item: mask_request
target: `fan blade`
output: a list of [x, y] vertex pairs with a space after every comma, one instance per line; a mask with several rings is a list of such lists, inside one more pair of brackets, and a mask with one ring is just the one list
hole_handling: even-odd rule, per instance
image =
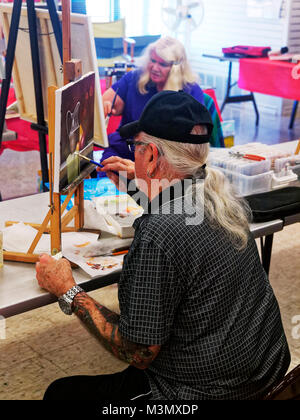
[[201, 5], [202, 6], [199, 2], [196, 2], [188, 4], [188, 9], [195, 8]]
[[197, 28], [197, 26], [198, 26], [196, 22], [193, 18], [189, 18], [189, 23], [191, 27], [192, 30]]
[[176, 13], [176, 9], [168, 8], [167, 7], [162, 9], [163, 11], [176, 16], [177, 12]]
[[171, 29], [173, 31], [175, 31], [179, 26], [181, 22], [181, 18], [178, 18], [175, 22]]

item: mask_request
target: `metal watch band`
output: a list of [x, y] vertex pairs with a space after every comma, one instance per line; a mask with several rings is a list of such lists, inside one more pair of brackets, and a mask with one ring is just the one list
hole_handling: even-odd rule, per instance
[[84, 291], [80, 286], [76, 285], [75, 285], [64, 294], [61, 298], [63, 299], [71, 305], [76, 295], [81, 292], [85, 292]]

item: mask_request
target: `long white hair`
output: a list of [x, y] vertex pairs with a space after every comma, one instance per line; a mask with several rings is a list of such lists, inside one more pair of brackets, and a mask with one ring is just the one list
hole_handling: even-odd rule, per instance
[[[204, 183], [199, 184], [199, 195], [204, 197], [204, 209], [205, 215], [209, 220], [212, 225], [223, 228], [236, 249], [243, 250], [247, 245], [249, 237], [249, 223], [251, 219], [251, 211], [245, 200], [236, 196], [230, 183], [220, 171], [209, 167], [203, 168], [204, 164], [206, 163], [209, 151], [209, 144], [189, 144], [169, 141], [151, 136], [141, 132], [143, 143], [147, 144], [154, 143], [158, 149], [160, 156], [159, 163], [163, 172], [171, 168], [175, 172], [184, 178], [205, 178]], [[191, 133], [195, 134], [204, 134], [201, 126], [196, 126]], [[144, 153], [141, 147], [141, 153]]]

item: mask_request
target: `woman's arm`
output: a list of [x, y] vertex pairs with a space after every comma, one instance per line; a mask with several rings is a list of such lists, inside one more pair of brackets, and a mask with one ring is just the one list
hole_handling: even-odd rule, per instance
[[117, 95], [114, 106], [113, 110], [112, 107], [112, 103], [114, 99], [115, 95], [116, 92], [111, 88], [109, 88], [103, 95], [102, 97], [104, 110], [105, 117], [110, 113], [112, 112], [112, 115], [116, 115], [117, 116], [122, 114], [123, 112], [124, 106], [124, 102], [119, 95]]

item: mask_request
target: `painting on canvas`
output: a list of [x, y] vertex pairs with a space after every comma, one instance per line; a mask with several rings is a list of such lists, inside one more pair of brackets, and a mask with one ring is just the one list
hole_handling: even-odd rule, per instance
[[[95, 75], [94, 138], [96, 143], [102, 146], [108, 146], [108, 142], [104, 116], [96, 50], [91, 17], [86, 15], [81, 14], [71, 13], [70, 17], [71, 29], [71, 57], [82, 60], [82, 73], [86, 74], [92, 71]], [[26, 7], [22, 7], [21, 12], [19, 28], [14, 59], [13, 74], [14, 87], [18, 104], [19, 113], [22, 119], [32, 122], [37, 123], [37, 116], [34, 95], [34, 80], [31, 56], [30, 36], [28, 28], [28, 15]], [[48, 86], [56, 86], [60, 88], [63, 86], [63, 75], [61, 71], [62, 60], [59, 53], [53, 28], [49, 12], [47, 9], [37, 7], [35, 9], [37, 30], [39, 35], [38, 39], [41, 70], [42, 92], [44, 107], [45, 121], [48, 122]], [[14, 4], [4, 3], [0, 1], [0, 19], [6, 40], [8, 42]], [[62, 22], [62, 13], [58, 11], [58, 18]]]
[[95, 74], [92, 72], [74, 82], [67, 84], [62, 88], [57, 90], [55, 94], [55, 156], [54, 179], [54, 192], [67, 192], [68, 188], [74, 187], [80, 183], [89, 173], [93, 171], [94, 166], [87, 161], [79, 157], [78, 153], [89, 158], [93, 158], [94, 128], [94, 111], [95, 89]]

